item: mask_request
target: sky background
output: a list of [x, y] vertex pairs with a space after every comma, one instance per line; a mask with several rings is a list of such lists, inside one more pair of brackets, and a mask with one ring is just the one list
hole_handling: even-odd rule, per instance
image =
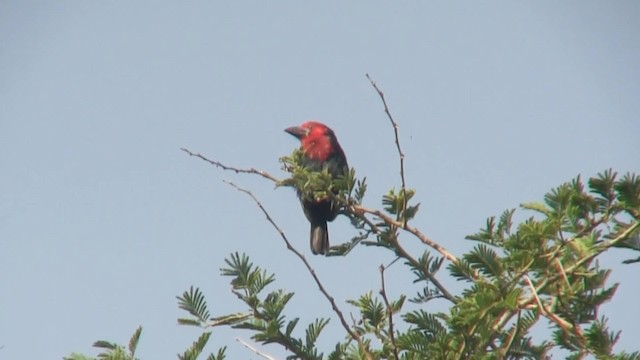
[[[230, 292], [229, 279], [218, 276], [226, 256], [235, 251], [246, 253], [256, 264], [276, 274], [276, 286], [296, 293], [286, 314], [301, 317], [300, 330], [315, 316], [333, 317], [331, 309], [305, 270], [249, 198], [221, 182], [228, 179], [253, 191], [298, 249], [303, 251], [344, 312], [355, 311], [344, 302], [379, 287], [378, 267], [394, 259], [381, 249], [358, 247], [347, 258], [312, 257], [308, 247], [308, 225], [292, 190], [278, 188], [258, 177], [223, 172], [180, 151], [180, 146], [238, 167], [256, 167], [284, 177], [277, 160], [298, 145], [283, 129], [311, 118], [327, 123], [336, 132], [350, 164], [369, 181], [368, 207], [379, 206], [381, 194], [400, 183], [392, 131], [379, 99], [364, 76], [368, 72], [384, 91], [400, 128], [408, 186], [416, 189], [421, 212], [413, 224], [458, 256], [474, 245], [463, 237], [478, 230], [488, 217], [525, 202], [541, 200], [546, 191], [580, 174], [587, 178], [610, 167], [619, 172], [640, 172], [640, 3], [636, 1], [436, 2], [261, 2], [189, 2], [1, 1], [0, 10], [0, 230], [0, 359], [59, 359], [72, 352], [97, 353], [90, 345], [100, 338], [125, 344], [137, 326], [144, 327], [138, 354], [141, 359], [172, 359], [196, 339], [200, 330], [176, 325], [180, 312], [175, 297], [193, 285], [203, 289], [213, 315], [246, 310]], [[601, 265], [614, 267], [610, 282], [622, 282], [614, 302], [603, 307], [613, 329], [623, 330], [617, 350], [638, 350], [638, 266], [620, 266], [626, 254], [618, 250], [602, 258]], [[257, 359], [233, 339], [249, 339], [250, 333], [214, 329], [209, 351], [228, 344], [229, 359]], [[387, 272], [387, 290], [391, 298], [418, 291], [399, 262]], [[330, 238], [335, 245], [356, 235], [343, 217], [330, 224]], [[335, 318], [318, 343], [327, 354], [344, 334]], [[402, 242], [414, 253], [424, 249], [414, 238], [404, 237]], [[283, 358], [281, 348], [269, 346], [260, 349]], [[445, 303], [434, 301], [428, 310], [444, 309]]]

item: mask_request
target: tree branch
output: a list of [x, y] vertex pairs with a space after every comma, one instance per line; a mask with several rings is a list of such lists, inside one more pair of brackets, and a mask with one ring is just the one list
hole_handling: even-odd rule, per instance
[[380, 293], [386, 306], [389, 324], [389, 337], [393, 351], [395, 359], [398, 360], [400, 359], [396, 342], [395, 343], [395, 338], [393, 320], [393, 310], [390, 304], [386, 293], [384, 273], [385, 269], [384, 265], [380, 265], [379, 269], [381, 278], [381, 288]]
[[[395, 142], [399, 158], [400, 169], [401, 183], [401, 188], [403, 195], [404, 200], [403, 205], [402, 214], [407, 209], [406, 186], [404, 164], [404, 158], [405, 156], [401, 149], [399, 138], [399, 133], [398, 131], [399, 127], [397, 123], [394, 119], [388, 107], [384, 94], [377, 85], [367, 73], [366, 75], [368, 80], [379, 96], [383, 104], [385, 112], [393, 127], [394, 131]], [[404, 222], [406, 223], [406, 219]]]
[[240, 187], [229, 181], [225, 181], [225, 182], [239, 191], [248, 195], [255, 203], [266, 217], [267, 221], [277, 230], [286, 245], [288, 250], [294, 253], [303, 263], [311, 275], [319, 289], [331, 305], [333, 310], [339, 318], [342, 325], [351, 338], [358, 342], [361, 349], [365, 354], [368, 360], [373, 360], [372, 354], [370, 353], [361, 337], [349, 327], [342, 312], [338, 307], [333, 297], [326, 290], [314, 270], [306, 259], [303, 254], [293, 247], [286, 236], [284, 232], [275, 222], [259, 200], [255, 196], [252, 192]]
[[270, 360], [275, 360], [277, 359], [267, 354], [262, 352], [244, 340], [236, 336], [235, 340], [240, 343], [246, 348], [253, 352], [260, 357]]
[[254, 168], [244, 169], [237, 168], [229, 166], [217, 161], [208, 159], [208, 158], [198, 153], [194, 153], [189, 150], [185, 148], [179, 148], [183, 151], [190, 155], [201, 159], [211, 164], [228, 171], [232, 171], [236, 173], [240, 173], [255, 174], [263, 177], [277, 183], [280, 181], [265, 171], [259, 170]]
[[532, 296], [536, 303], [541, 314], [552, 322], [554, 323], [566, 333], [570, 335], [576, 335], [582, 342], [586, 343], [586, 341], [582, 335], [582, 332], [578, 324], [572, 324], [564, 319], [563, 319], [545, 307], [538, 295], [538, 294], [530, 278], [526, 274], [524, 278], [527, 284], [532, 292]]
[[397, 227], [406, 231], [417, 237], [421, 242], [439, 252], [442, 256], [451, 261], [456, 263], [460, 261], [442, 246], [432, 240], [416, 228], [408, 224], [400, 222], [383, 213], [379, 210], [367, 208], [359, 205], [351, 205], [352, 211], [356, 214], [361, 212], [373, 215], [383, 221], [388, 225]]

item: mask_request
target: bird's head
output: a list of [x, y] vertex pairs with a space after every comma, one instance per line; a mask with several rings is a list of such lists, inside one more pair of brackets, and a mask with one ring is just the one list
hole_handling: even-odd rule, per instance
[[288, 133], [299, 139], [301, 143], [301, 149], [310, 159], [324, 161], [336, 151], [337, 140], [333, 131], [328, 127], [320, 122], [312, 121], [307, 121], [298, 126], [290, 127], [284, 130]]

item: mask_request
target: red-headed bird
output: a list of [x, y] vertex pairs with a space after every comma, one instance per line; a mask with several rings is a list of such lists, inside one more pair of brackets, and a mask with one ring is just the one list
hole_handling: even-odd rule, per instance
[[[301, 150], [303, 154], [300, 165], [312, 171], [322, 171], [325, 166], [333, 179], [345, 174], [348, 170], [347, 160], [342, 150], [333, 131], [324, 124], [314, 121], [307, 121], [299, 126], [287, 128], [285, 131], [299, 139], [301, 143]], [[311, 250], [313, 254], [326, 254], [329, 248], [329, 240], [327, 226], [327, 222], [335, 220], [340, 206], [329, 199], [306, 199], [298, 192], [304, 213], [311, 225], [310, 236]]]

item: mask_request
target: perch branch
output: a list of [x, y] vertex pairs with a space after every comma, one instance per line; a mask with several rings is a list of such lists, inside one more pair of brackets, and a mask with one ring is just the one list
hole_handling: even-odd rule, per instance
[[289, 241], [284, 232], [275, 222], [259, 200], [255, 196], [252, 192], [246, 189], [242, 188], [231, 182], [225, 181], [225, 182], [239, 191], [248, 195], [265, 215], [267, 220], [278, 232], [285, 243], [288, 250], [293, 252], [303, 263], [311, 275], [319, 289], [331, 305], [333, 310], [339, 318], [342, 325], [352, 339], [358, 342], [359, 346], [365, 354], [368, 360], [373, 360], [373, 357], [368, 350], [364, 342], [360, 336], [350, 328], [346, 321], [342, 312], [338, 307], [333, 297], [327, 291], [318, 277], [315, 271], [311, 266], [302, 253], [295, 249]]

